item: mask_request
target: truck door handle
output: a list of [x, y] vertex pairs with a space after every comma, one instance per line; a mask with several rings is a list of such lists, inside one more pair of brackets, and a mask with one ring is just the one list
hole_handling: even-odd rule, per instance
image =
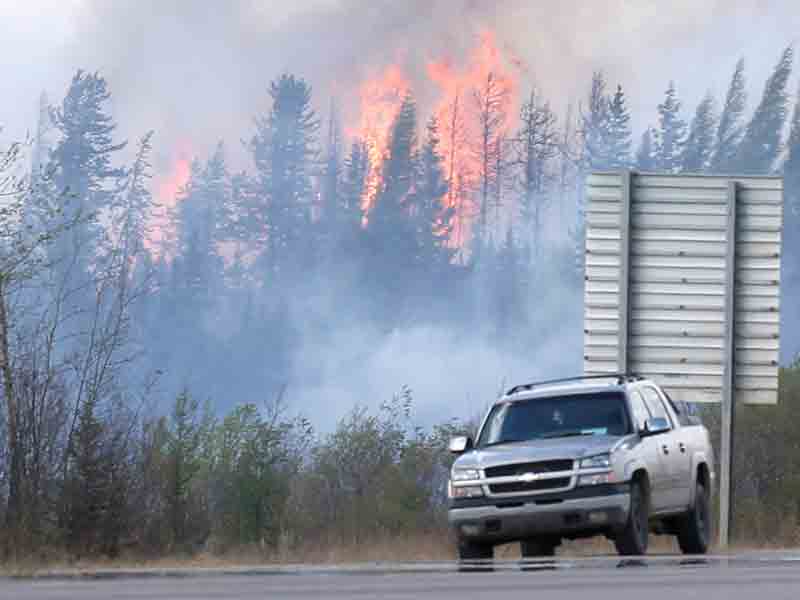
[[681, 453], [685, 453], [686, 451], [686, 447], [684, 443], [682, 442], [679, 443], [679, 448]]
[[666, 444], [662, 446], [663, 453], [665, 454], [669, 454], [669, 449], [667, 445]]

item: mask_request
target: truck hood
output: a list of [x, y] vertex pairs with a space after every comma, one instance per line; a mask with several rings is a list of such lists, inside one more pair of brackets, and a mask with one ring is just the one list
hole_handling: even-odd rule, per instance
[[507, 464], [562, 459], [578, 459], [588, 456], [609, 452], [623, 437], [595, 435], [586, 436], [517, 442], [475, 449], [464, 454], [455, 461], [454, 467], [482, 469], [489, 467]]

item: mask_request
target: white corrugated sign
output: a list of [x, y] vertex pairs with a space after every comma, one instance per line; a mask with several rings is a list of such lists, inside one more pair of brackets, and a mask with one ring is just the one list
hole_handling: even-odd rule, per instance
[[[777, 402], [780, 309], [779, 298], [783, 189], [782, 178], [636, 174], [638, 173], [593, 173], [588, 180], [586, 220], [585, 373], [629, 372], [654, 378], [675, 398], [690, 402], [721, 402], [727, 365], [733, 364], [735, 400], [752, 404], [773, 404]], [[725, 361], [731, 344], [734, 348], [732, 361]], [[733, 320], [732, 332], [726, 325]]]

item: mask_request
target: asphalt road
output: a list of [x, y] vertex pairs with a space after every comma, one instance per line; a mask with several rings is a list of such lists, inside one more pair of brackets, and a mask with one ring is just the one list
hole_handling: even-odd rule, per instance
[[382, 598], [410, 600], [484, 598], [503, 600], [542, 598], [547, 600], [586, 599], [688, 600], [692, 598], [734, 600], [799, 599], [800, 595], [800, 555], [756, 555], [698, 562], [653, 558], [641, 563], [622, 563], [617, 559], [589, 559], [523, 566], [517, 563], [496, 563], [493, 572], [459, 572], [454, 564], [408, 564], [329, 568], [296, 567], [279, 569], [243, 568], [239, 570], [102, 572], [89, 576], [69, 577], [59, 573], [36, 579], [0, 579], [0, 598], [4, 600], [76, 599], [85, 600], [128, 599], [132, 600], [279, 599], [299, 600], [333, 598]]

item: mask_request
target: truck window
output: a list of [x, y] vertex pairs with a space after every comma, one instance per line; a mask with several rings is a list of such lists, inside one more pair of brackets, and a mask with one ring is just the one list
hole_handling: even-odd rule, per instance
[[672, 421], [658, 393], [654, 388], [647, 386], [641, 388], [641, 390], [645, 403], [653, 418], [658, 418], [665, 419], [671, 423]]
[[641, 431], [644, 427], [646, 421], [650, 416], [650, 414], [641, 395], [637, 389], [630, 392], [630, 400], [632, 415], [637, 431]]
[[687, 405], [683, 402], [675, 402], [664, 389], [659, 389], [660, 392], [663, 398], [669, 403], [677, 417], [681, 426], [690, 426], [691, 424], [689, 412]]

